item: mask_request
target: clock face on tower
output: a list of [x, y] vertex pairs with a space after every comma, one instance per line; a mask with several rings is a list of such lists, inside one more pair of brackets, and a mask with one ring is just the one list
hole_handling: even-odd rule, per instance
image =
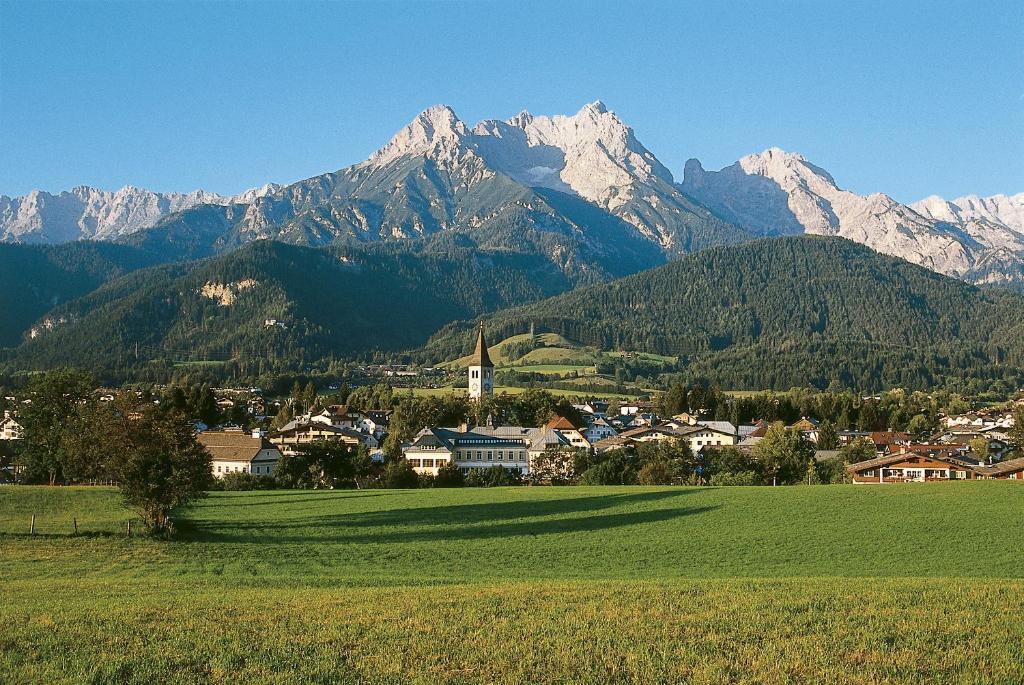
[[470, 390], [475, 393], [479, 391], [479, 384], [475, 382], [470, 383]]

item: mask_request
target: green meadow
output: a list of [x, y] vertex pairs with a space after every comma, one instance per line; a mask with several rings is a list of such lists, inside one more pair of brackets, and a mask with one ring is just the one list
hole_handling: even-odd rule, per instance
[[[4, 683], [293, 683], [517, 683], [689, 682], [698, 683], [1024, 683], [1024, 516], [1024, 487], [1004, 481], [880, 487], [684, 488], [599, 487], [217, 493], [177, 513], [177, 537], [169, 543], [124, 535], [128, 517], [113, 489], [0, 487], [0, 674]], [[37, 534], [27, 533], [34, 512]]]

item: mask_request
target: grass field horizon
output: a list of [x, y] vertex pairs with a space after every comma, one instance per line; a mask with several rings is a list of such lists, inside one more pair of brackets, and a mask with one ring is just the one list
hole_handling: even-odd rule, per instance
[[[178, 536], [170, 542], [123, 535], [128, 516], [113, 488], [0, 487], [0, 564], [7, 601], [0, 606], [0, 672], [13, 675], [4, 682], [587, 682], [943, 682], [1006, 683], [1024, 679], [1022, 554], [1024, 489], [1013, 483], [977, 482], [893, 486], [809, 486], [772, 488], [596, 487], [216, 493], [177, 513]], [[30, 514], [36, 514], [38, 536], [27, 535]], [[71, 517], [77, 517], [82, 535], [71, 536]]]

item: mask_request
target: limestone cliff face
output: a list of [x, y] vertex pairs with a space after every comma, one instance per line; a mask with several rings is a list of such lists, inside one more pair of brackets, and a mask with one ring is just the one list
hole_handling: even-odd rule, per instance
[[934, 197], [908, 207], [881, 193], [862, 196], [840, 188], [831, 175], [799, 155], [774, 148], [749, 156], [717, 172], [704, 170], [696, 159], [686, 164], [682, 190], [730, 221], [759, 235], [780, 235], [798, 233], [839, 236], [861, 243], [881, 253], [897, 256], [940, 272], [978, 283], [1018, 281], [1024, 260], [1024, 237], [1015, 226], [1022, 216], [1012, 198], [1002, 197], [947, 202]]
[[232, 197], [200, 190], [186, 193], [159, 193], [128, 185], [114, 192], [83, 186], [55, 194], [37, 190], [19, 198], [0, 196], [0, 242], [52, 244], [82, 240], [114, 240], [150, 227], [169, 214], [205, 204], [227, 205], [237, 203], [247, 203], [281, 189], [275, 184], [267, 184]]

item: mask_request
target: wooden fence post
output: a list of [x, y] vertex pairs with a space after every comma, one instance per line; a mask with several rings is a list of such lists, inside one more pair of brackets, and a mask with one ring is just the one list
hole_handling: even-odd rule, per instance
[[131, 519], [129, 519], [127, 523], [127, 534], [130, 538], [131, 532]]
[[73, 517], [74, 534], [76, 535], [78, 534], [77, 517]]
[[35, 521], [36, 517], [34, 513], [31, 516], [30, 530], [30, 534], [34, 536], [35, 528]]

